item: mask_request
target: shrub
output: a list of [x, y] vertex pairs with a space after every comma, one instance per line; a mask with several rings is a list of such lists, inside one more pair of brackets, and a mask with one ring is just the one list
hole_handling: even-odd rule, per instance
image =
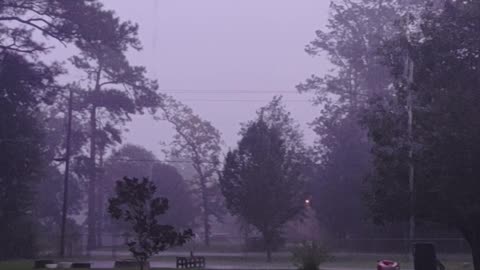
[[129, 250], [135, 258], [139, 265], [141, 270], [148, 267], [148, 259], [154, 255], [171, 247], [184, 245], [193, 235], [193, 232], [189, 229], [181, 231], [177, 230], [172, 226], [160, 223], [160, 217], [165, 214], [169, 207], [167, 198], [155, 197], [156, 192], [156, 188], [155, 184], [146, 178], [141, 179], [124, 177], [124, 179], [116, 182], [115, 192], [115, 196], [109, 199], [109, 204], [108, 211], [113, 219], [126, 222], [133, 235], [133, 239], [128, 239], [126, 244]]
[[326, 248], [318, 243], [311, 241], [305, 242], [300, 245], [292, 250], [292, 260], [295, 265], [301, 270], [318, 270], [320, 265], [332, 259], [328, 252]]

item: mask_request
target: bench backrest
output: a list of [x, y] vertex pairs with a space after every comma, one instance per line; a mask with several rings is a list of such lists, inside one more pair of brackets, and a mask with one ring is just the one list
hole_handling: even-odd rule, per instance
[[205, 257], [177, 257], [176, 260], [176, 267], [179, 268], [204, 268], [205, 266]]

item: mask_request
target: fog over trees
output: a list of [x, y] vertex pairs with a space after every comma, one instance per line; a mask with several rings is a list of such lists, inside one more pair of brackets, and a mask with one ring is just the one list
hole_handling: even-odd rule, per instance
[[[0, 8], [0, 261], [28, 258], [57, 258], [78, 252], [95, 256], [107, 250], [129, 250], [142, 268], [168, 247], [177, 255], [190, 250], [190, 259], [197, 258], [193, 252], [229, 252], [237, 257], [242, 251], [265, 252], [268, 262], [276, 261], [276, 251], [314, 252], [323, 262], [331, 257], [325, 252], [382, 253], [409, 252], [416, 242], [433, 242], [444, 252], [471, 253], [473, 269], [480, 270], [480, 170], [480, 120], [479, 116], [480, 2], [474, 1], [333, 0], [317, 17], [328, 18], [305, 42], [303, 54], [322, 66], [312, 74], [304, 73], [284, 89], [240, 89], [233, 80], [223, 89], [205, 89], [201, 83], [194, 89], [166, 89], [161, 79], [171, 76], [151, 69], [158, 64], [188, 69], [196, 60], [178, 57], [175, 63], [153, 55], [144, 63], [158, 37], [145, 37], [165, 21], [138, 22], [119, 11], [126, 7], [144, 9], [147, 2], [114, 2], [106, 0], [0, 0]], [[278, 66], [267, 57], [283, 45], [275, 41], [264, 52], [265, 58], [252, 57], [254, 51], [229, 49], [231, 66], [250, 60], [234, 78], [241, 80], [271, 80], [257, 65], [269, 64], [272, 72], [294, 73], [301, 69], [284, 54], [285, 66]], [[216, 53], [197, 70], [199, 78], [210, 72], [219, 82], [231, 78], [230, 65], [214, 66], [228, 47], [218, 43]], [[212, 22], [235, 20], [249, 31], [238, 31], [239, 37], [252, 34], [248, 44], [238, 41], [238, 46], [263, 48], [261, 38], [239, 8], [250, 5], [248, 1], [237, 5], [239, 18], [211, 17]], [[187, 34], [172, 23], [171, 34], [198, 39], [187, 52], [179, 42], [171, 53], [207, 54], [203, 43], [215, 42], [208, 37], [197, 38], [196, 28]], [[285, 15], [283, 10], [267, 9], [261, 20]], [[206, 23], [203, 28], [225, 27], [234, 32], [235, 24]], [[182, 73], [182, 81], [196, 84], [195, 75]], [[259, 6], [250, 12], [252, 22], [263, 6]], [[227, 38], [229, 34], [212, 31], [211, 35]], [[293, 12], [305, 3], [290, 3]], [[215, 1], [202, 4], [201, 13]], [[154, 6], [171, 7], [164, 3], [154, 2]], [[217, 3], [227, 15], [231, 10]], [[287, 28], [285, 38], [295, 37]], [[309, 118], [296, 113], [305, 109]], [[162, 36], [161, 42], [177, 42]], [[183, 17], [175, 22], [192, 23]]]

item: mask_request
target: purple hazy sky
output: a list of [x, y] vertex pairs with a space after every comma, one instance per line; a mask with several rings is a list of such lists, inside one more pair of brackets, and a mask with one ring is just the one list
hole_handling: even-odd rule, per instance
[[[314, 38], [314, 31], [324, 26], [327, 20], [329, 0], [143, 0], [103, 0], [106, 7], [115, 10], [122, 19], [127, 19], [138, 23], [140, 27], [140, 36], [144, 49], [140, 52], [131, 53], [129, 57], [133, 64], [146, 65], [150, 77], [158, 79], [161, 89], [193, 108], [201, 117], [210, 121], [221, 131], [226, 148], [235, 146], [238, 139], [239, 124], [253, 118], [256, 109], [265, 104], [276, 94], [282, 94], [290, 111], [303, 126], [309, 142], [313, 141], [313, 135], [306, 124], [319, 114], [319, 109], [314, 107], [308, 102], [309, 96], [297, 94], [295, 86], [313, 73], [322, 74], [329, 68], [327, 62], [318, 58], [312, 58], [304, 52], [305, 45]], [[130, 131], [125, 134], [125, 141], [145, 146], [157, 154], [161, 153], [160, 141], [168, 142], [174, 132], [168, 124], [153, 121], [149, 115], [134, 117], [128, 127]]]

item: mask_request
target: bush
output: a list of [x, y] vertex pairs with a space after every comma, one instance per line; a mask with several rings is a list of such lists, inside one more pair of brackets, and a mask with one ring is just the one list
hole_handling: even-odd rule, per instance
[[328, 261], [332, 259], [325, 247], [315, 242], [305, 242], [292, 250], [292, 260], [295, 265], [301, 270], [318, 270], [321, 264]]
[[34, 257], [36, 252], [35, 237], [33, 229], [33, 225], [29, 218], [22, 217], [14, 220], [10, 220], [8, 224], [0, 224], [0, 260], [15, 259], [30, 259]]

